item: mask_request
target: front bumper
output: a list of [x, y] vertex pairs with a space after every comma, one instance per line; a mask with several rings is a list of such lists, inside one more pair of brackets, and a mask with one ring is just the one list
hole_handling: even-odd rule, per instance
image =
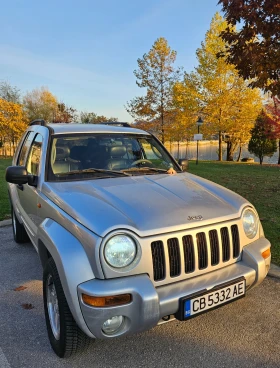
[[[246, 290], [258, 285], [266, 276], [269, 270], [271, 257], [264, 259], [261, 254], [265, 250], [270, 247], [269, 241], [264, 238], [260, 239], [243, 248], [242, 260], [236, 263], [218, 270], [193, 278], [188, 279], [159, 287], [155, 287], [150, 278], [145, 274], [134, 276], [103, 280], [94, 279], [79, 285], [78, 288], [78, 296], [83, 316], [88, 327], [92, 334], [97, 338], [106, 338], [135, 333], [147, 330], [157, 325], [163, 317], [172, 315], [176, 313], [179, 307], [179, 299], [203, 290], [210, 290], [214, 287], [220, 284], [231, 281], [243, 276], [246, 280]], [[124, 294], [132, 294], [132, 301], [128, 304], [120, 306], [97, 308], [86, 305], [82, 300], [82, 293], [94, 296], [104, 296]], [[102, 328], [103, 323], [114, 316], [121, 316], [125, 317], [124, 323], [116, 334], [109, 336], [103, 333]]]

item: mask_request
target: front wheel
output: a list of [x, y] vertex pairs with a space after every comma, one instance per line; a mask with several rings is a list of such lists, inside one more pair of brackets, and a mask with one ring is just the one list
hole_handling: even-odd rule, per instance
[[43, 278], [43, 292], [45, 316], [48, 334], [51, 346], [56, 354], [60, 357], [65, 358], [82, 351], [87, 348], [92, 340], [79, 328], [74, 319], [68, 305], [61, 283], [55, 263], [53, 259], [50, 257], [44, 269]]

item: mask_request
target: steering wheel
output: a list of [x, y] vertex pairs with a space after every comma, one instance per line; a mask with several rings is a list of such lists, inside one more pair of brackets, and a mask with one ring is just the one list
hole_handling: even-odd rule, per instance
[[152, 166], [153, 166], [153, 164], [150, 160], [146, 159], [141, 159], [134, 161], [131, 165], [132, 167], [137, 166], [137, 165], [142, 163], [144, 164], [146, 163]]

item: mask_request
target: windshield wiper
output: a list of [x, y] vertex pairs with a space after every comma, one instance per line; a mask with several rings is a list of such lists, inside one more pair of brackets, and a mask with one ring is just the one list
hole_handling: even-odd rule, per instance
[[131, 175], [121, 171], [110, 170], [93, 168], [89, 168], [87, 169], [79, 170], [75, 170], [64, 173], [58, 173], [58, 175], [67, 175], [84, 174], [97, 173], [112, 174], [122, 176], [129, 176]]
[[149, 170], [154, 172], [158, 172], [167, 173], [167, 170], [158, 168], [148, 167], [143, 167], [139, 168], [135, 167], [132, 167], [128, 169], [124, 169], [121, 171], [126, 172], [141, 171], [145, 171]]

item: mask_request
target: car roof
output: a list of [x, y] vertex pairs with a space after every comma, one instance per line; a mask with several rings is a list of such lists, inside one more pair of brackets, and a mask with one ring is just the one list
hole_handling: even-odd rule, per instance
[[52, 134], [57, 134], [80, 133], [115, 133], [144, 134], [149, 135], [149, 133], [145, 131], [138, 129], [130, 127], [117, 126], [113, 125], [97, 124], [93, 124], [71, 123], [58, 123], [56, 124], [52, 123], [47, 126], [52, 129]]

